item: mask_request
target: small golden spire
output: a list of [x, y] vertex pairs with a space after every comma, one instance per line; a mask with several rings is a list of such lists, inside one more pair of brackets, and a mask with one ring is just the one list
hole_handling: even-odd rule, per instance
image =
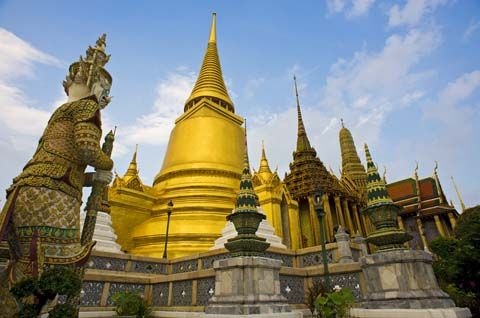
[[214, 102], [234, 113], [234, 108], [233, 103], [230, 98], [223, 78], [221, 66], [216, 43], [216, 14], [212, 13], [212, 23], [207, 48], [199, 75], [190, 96], [185, 103], [184, 111], [187, 111], [195, 105], [196, 101], [203, 97], [209, 98]]
[[209, 43], [216, 43], [216, 13], [212, 13], [212, 22], [210, 34]]
[[299, 101], [299, 97], [296, 79], [296, 77], [294, 74], [294, 82], [296, 98], [297, 108], [298, 131], [297, 134], [297, 152], [308, 150], [312, 149], [311, 148], [306, 132], [304, 125]]
[[263, 174], [265, 173], [270, 174], [272, 173], [266, 156], [264, 144], [264, 142], [262, 139], [262, 151], [260, 165], [258, 173]]
[[383, 180], [385, 184], [387, 184], [386, 180], [386, 176], [387, 170], [386, 166], [384, 164]]
[[456, 193], [462, 209], [462, 212], [464, 212], [466, 208], [459, 191], [457, 186], [454, 180], [454, 178], [455, 177], [451, 176], [451, 179]]
[[418, 173], [419, 165], [417, 160], [416, 162], [415, 160], [416, 164], [414, 171], [414, 176], [417, 181], [418, 179]]
[[126, 177], [130, 177], [138, 175], [137, 158], [138, 144], [136, 144], [135, 150], [128, 168], [126, 174], [125, 172], [124, 178]]

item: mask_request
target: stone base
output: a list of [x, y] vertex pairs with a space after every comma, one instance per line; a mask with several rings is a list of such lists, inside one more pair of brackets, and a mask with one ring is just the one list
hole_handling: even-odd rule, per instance
[[431, 309], [372, 309], [354, 308], [350, 310], [350, 314], [352, 318], [383, 318], [387, 317], [392, 318], [468, 318], [472, 316], [468, 308], [462, 308], [455, 307], [451, 308]]
[[214, 268], [216, 273], [215, 284], [215, 294], [209, 301], [205, 311], [207, 316], [216, 317], [216, 315], [242, 315], [275, 314], [291, 312], [286, 298], [281, 295], [279, 273], [282, 261], [278, 260], [261, 257], [235, 257], [228, 259], [218, 260], [214, 262]]
[[432, 266], [432, 256], [424, 251], [401, 249], [371, 254], [360, 258], [361, 267], [364, 274], [367, 285], [367, 292], [361, 306], [366, 309], [390, 309], [394, 308], [413, 309], [442, 308], [451, 308], [456, 306], [448, 295], [439, 288]]
[[283, 313], [263, 314], [255, 314], [244, 316], [246, 315], [233, 315], [211, 314], [204, 314], [198, 317], [201, 318], [235, 318], [242, 317], [263, 318], [302, 318], [303, 316], [301, 312], [281, 312]]

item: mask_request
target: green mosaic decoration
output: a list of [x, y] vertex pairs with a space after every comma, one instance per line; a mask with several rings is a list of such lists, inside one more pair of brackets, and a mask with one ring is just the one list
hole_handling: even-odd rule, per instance
[[404, 243], [412, 239], [412, 236], [398, 227], [397, 220], [398, 213], [401, 211], [402, 207], [394, 204], [388, 193], [383, 179], [379, 176], [378, 171], [373, 161], [367, 145], [365, 143], [365, 149], [367, 164], [367, 188], [368, 206], [362, 213], [366, 215], [375, 227], [375, 231], [369, 234], [365, 241], [378, 247], [377, 252], [394, 249], [404, 249]]
[[258, 212], [257, 208], [258, 204], [258, 198], [253, 189], [252, 177], [250, 172], [247, 143], [245, 142], [244, 166], [240, 183], [240, 190], [236, 200], [235, 209], [233, 213], [227, 216], [227, 220], [233, 223], [238, 233], [236, 237], [230, 239], [225, 244], [225, 248], [231, 252], [235, 256], [258, 256], [267, 249], [270, 245], [264, 238], [259, 237], [255, 234], [262, 220], [266, 218], [264, 214]]

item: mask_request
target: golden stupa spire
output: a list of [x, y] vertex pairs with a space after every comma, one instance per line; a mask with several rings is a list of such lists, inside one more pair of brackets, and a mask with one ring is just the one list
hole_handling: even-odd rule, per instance
[[297, 85], [296, 77], [294, 74], [294, 81], [296, 98], [297, 108], [298, 129], [297, 138], [297, 152], [308, 150], [312, 149], [311, 148], [306, 132], [303, 121], [301, 111], [299, 100], [298, 90]]
[[132, 159], [124, 176], [124, 178], [126, 177], [130, 177], [135, 176], [138, 174], [137, 159], [138, 144], [136, 144], [135, 152], [134, 153]]
[[364, 195], [366, 191], [367, 175], [364, 166], [362, 165], [356, 149], [352, 134], [345, 126], [343, 119], [341, 119], [341, 127], [339, 134], [339, 141], [341, 150], [342, 166], [342, 171], [344, 175], [349, 177], [357, 186], [359, 190]]
[[186, 101], [184, 110], [186, 111], [192, 107], [201, 97], [208, 97], [221, 106], [234, 113], [234, 108], [233, 103], [230, 98], [223, 78], [221, 66], [216, 43], [216, 13], [212, 13], [212, 24], [207, 48], [199, 75], [190, 96]]
[[262, 139], [262, 151], [260, 165], [258, 173], [267, 173], [271, 174], [272, 173], [268, 163], [265, 152], [264, 142]]
[[457, 186], [454, 180], [453, 176], [451, 176], [451, 179], [456, 193], [462, 209], [462, 212], [464, 212], [466, 208], [459, 191]]

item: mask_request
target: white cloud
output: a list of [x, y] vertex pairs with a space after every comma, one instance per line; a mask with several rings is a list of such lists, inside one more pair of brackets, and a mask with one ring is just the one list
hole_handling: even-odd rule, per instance
[[344, 12], [346, 17], [350, 18], [355, 17], [361, 16], [367, 13], [373, 4], [374, 4], [375, 0], [327, 0], [327, 9], [329, 14], [333, 14], [340, 13]]
[[38, 63], [49, 65], [61, 66], [62, 63], [56, 58], [37, 49], [27, 42], [18, 37], [4, 28], [0, 28], [0, 74], [1, 80], [5, 81], [19, 77], [33, 77], [33, 64]]
[[347, 13], [348, 15], [353, 17], [356, 16], [360, 16], [366, 14], [371, 6], [375, 1], [376, 0], [353, 0], [352, 2], [352, 6], [351, 10]]
[[424, 16], [434, 11], [438, 7], [446, 4], [449, 0], [407, 0], [404, 6], [402, 8], [397, 4], [391, 7], [388, 14], [389, 18], [388, 24], [392, 27], [404, 25], [413, 26], [419, 24]]
[[184, 70], [177, 70], [177, 72], [169, 73], [166, 79], [160, 81], [157, 87], [157, 97], [154, 103], [153, 112], [137, 119], [134, 125], [126, 128], [124, 133], [126, 138], [127, 143], [133, 144], [137, 143], [152, 144], [165, 144], [168, 140], [171, 131], [174, 125], [175, 120], [183, 111], [183, 105], [191, 92], [195, 79], [195, 74]]
[[479, 29], [480, 29], [480, 22], [478, 19], [477, 21], [473, 20], [472, 20], [467, 28], [464, 33], [463, 36], [464, 41], [468, 41], [473, 34]]
[[33, 103], [23, 91], [15, 84], [15, 80], [35, 77], [35, 64], [44, 64], [58, 67], [62, 64], [58, 59], [41, 51], [7, 30], [0, 28], [0, 146], [2, 150], [3, 165], [0, 175], [0, 188], [4, 189], [8, 187], [12, 177], [19, 173], [33, 151], [50, 115], [49, 111], [32, 107]]
[[[418, 30], [414, 29], [403, 35], [395, 34], [386, 39], [384, 46], [380, 51], [372, 52], [364, 48], [358, 51], [349, 59], [339, 59], [331, 68], [326, 79], [326, 83], [321, 90], [321, 101], [317, 104], [302, 104], [303, 117], [310, 142], [316, 149], [319, 157], [327, 168], [330, 164], [335, 171], [341, 166], [338, 132], [340, 127], [340, 118], [344, 119], [346, 125], [353, 133], [360, 156], [363, 160], [360, 146], [366, 141], [374, 147], [379, 141], [385, 120], [392, 112], [401, 108], [408, 107], [424, 98], [424, 94], [420, 87], [431, 73], [423, 70], [416, 70], [416, 66], [440, 44], [441, 37], [437, 29]], [[260, 114], [250, 121], [253, 125], [249, 136], [252, 159], [259, 158], [261, 139], [265, 140], [266, 149], [272, 168], [278, 164], [282, 177], [292, 159], [289, 155], [295, 147], [297, 123], [295, 107], [290, 107], [286, 110], [278, 113]], [[308, 88], [307, 78], [302, 78], [298, 83]], [[302, 96], [308, 94], [309, 89], [301, 89], [300, 100], [304, 100]], [[312, 87], [310, 91], [318, 91], [318, 88]], [[251, 166], [255, 166], [257, 162], [253, 161]], [[298, 71], [300, 66], [293, 67]]]
[[252, 98], [255, 94], [258, 89], [259, 88], [265, 83], [265, 79], [264, 77], [260, 77], [258, 78], [252, 79], [248, 81], [247, 82], [245, 86], [245, 97], [250, 98]]
[[50, 115], [48, 111], [31, 107], [31, 102], [22, 90], [12, 83], [15, 78], [34, 77], [34, 64], [43, 64], [56, 66], [60, 66], [61, 62], [56, 58], [40, 51], [27, 42], [19, 38], [12, 33], [0, 27], [0, 114], [1, 112], [0, 120], [11, 132], [5, 132], [9, 138], [24, 136], [38, 136], [42, 131]]

